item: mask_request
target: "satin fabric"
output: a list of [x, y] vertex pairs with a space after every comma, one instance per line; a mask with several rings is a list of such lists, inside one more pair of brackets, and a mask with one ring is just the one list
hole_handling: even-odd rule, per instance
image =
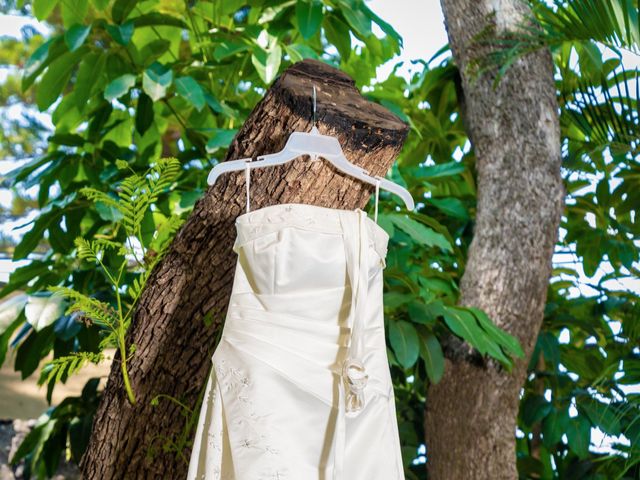
[[[404, 479], [395, 404], [384, 335], [382, 273], [385, 266], [388, 234], [362, 210], [346, 210], [303, 204], [278, 204], [245, 213], [236, 218], [236, 237], [233, 249], [238, 255], [230, 301], [220, 341], [214, 352], [191, 455], [187, 480], [397, 480]], [[368, 378], [358, 397], [345, 380], [344, 363], [349, 357], [362, 361]]]

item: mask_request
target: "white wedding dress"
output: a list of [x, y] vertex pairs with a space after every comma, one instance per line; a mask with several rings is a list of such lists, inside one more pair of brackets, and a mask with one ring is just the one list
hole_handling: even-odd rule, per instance
[[276, 204], [249, 212], [249, 174], [247, 169], [247, 211], [236, 218], [236, 238], [233, 249], [238, 255], [229, 306], [220, 341], [212, 355], [212, 366], [200, 412], [186, 480], [404, 480], [394, 394], [386, 350], [383, 314], [383, 275], [389, 235], [377, 223], [378, 191], [376, 187], [376, 216], [374, 221], [361, 209], [345, 210], [298, 203]]

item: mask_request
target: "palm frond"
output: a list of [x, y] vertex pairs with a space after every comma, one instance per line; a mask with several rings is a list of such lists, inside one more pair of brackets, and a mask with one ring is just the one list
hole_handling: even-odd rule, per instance
[[592, 47], [597, 43], [609, 48], [621, 57], [620, 48], [640, 55], [640, 34], [637, 2], [630, 0], [609, 0], [605, 1], [583, 0], [572, 0], [568, 2], [555, 0], [551, 6], [543, 0], [530, 1], [531, 13], [511, 31], [496, 32], [495, 22], [490, 22], [474, 39], [476, 50], [481, 53], [470, 61], [469, 69], [471, 73], [479, 75], [488, 70], [497, 69], [497, 76], [494, 81], [495, 87], [506, 71], [519, 57], [545, 47], [555, 50], [566, 45]]

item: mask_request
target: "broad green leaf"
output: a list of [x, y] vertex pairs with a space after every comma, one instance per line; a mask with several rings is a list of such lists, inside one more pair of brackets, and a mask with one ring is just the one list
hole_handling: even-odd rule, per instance
[[421, 355], [425, 363], [426, 370], [430, 381], [435, 384], [439, 382], [443, 375], [445, 366], [443, 353], [440, 344], [435, 336], [431, 334], [425, 336], [421, 334]]
[[49, 16], [57, 4], [58, 4], [59, 0], [33, 0], [33, 12], [36, 18], [41, 21], [46, 20]]
[[38, 245], [42, 239], [45, 231], [48, 227], [49, 223], [55, 220], [61, 213], [57, 211], [41, 215], [36, 219], [31, 229], [23, 235], [22, 239], [19, 244], [14, 248], [13, 261], [27, 257]]
[[562, 436], [566, 430], [570, 418], [566, 409], [553, 409], [544, 418], [542, 424], [543, 443], [549, 448], [553, 448], [557, 443], [561, 441]]
[[471, 312], [459, 307], [444, 307], [444, 316], [447, 326], [456, 334], [468, 342], [482, 354], [489, 354], [503, 364], [508, 370], [511, 366], [511, 362], [501, 349], [499, 344], [495, 339], [490, 337], [487, 333], [478, 323], [475, 316]]
[[361, 8], [365, 15], [375, 22], [383, 31], [388, 36], [395, 40], [397, 48], [394, 51], [395, 54], [399, 54], [400, 50], [403, 46], [403, 39], [395, 29], [387, 22], [383, 20], [376, 14], [363, 2], [361, 5]]
[[182, 19], [176, 17], [158, 12], [150, 12], [131, 19], [130, 20], [134, 24], [136, 28], [150, 26], [171, 26], [187, 30], [188, 26]]
[[409, 368], [413, 366], [417, 360], [419, 355], [420, 347], [417, 331], [411, 323], [402, 320], [389, 322], [389, 338], [391, 346], [396, 354], [396, 358], [403, 368]]
[[150, 97], [143, 92], [140, 92], [137, 105], [135, 121], [136, 130], [142, 136], [153, 123], [154, 117], [153, 102]]
[[229, 146], [236, 134], [238, 130], [236, 129], [213, 129], [213, 135], [207, 143], [206, 147], [208, 152], [212, 152], [219, 148], [223, 147], [225, 148]]
[[40, 111], [45, 111], [49, 106], [55, 102], [66, 85], [71, 75], [72, 70], [89, 49], [85, 45], [72, 52], [69, 52], [55, 59], [49, 66], [46, 72], [38, 84], [37, 88], [36, 97], [37, 104]]
[[302, 60], [306, 58], [311, 58], [318, 59], [319, 57], [317, 53], [310, 47], [306, 45], [298, 44], [293, 44], [295, 45], [285, 46], [285, 52], [290, 56], [291, 62], [297, 62]]
[[23, 92], [32, 84], [35, 79], [53, 59], [50, 53], [50, 49], [54, 51], [54, 45], [58, 46], [57, 50], [61, 55], [64, 50], [64, 42], [60, 42], [59, 37], [49, 39], [35, 50], [26, 62], [22, 71], [22, 77], [21, 88]]
[[109, 101], [113, 100], [120, 97], [129, 91], [130, 88], [135, 85], [136, 80], [136, 76], [132, 74], [125, 74], [110, 82], [107, 86], [104, 92], [104, 98]]
[[89, 2], [88, 0], [78, 0], [70, 1], [66, 0], [60, 2], [60, 9], [63, 22], [63, 26], [67, 29], [71, 28], [75, 24], [84, 24], [84, 20], [88, 12]]
[[100, 52], [93, 52], [85, 56], [79, 66], [74, 89], [76, 107], [83, 112], [90, 97], [100, 88], [103, 83], [101, 80], [106, 64], [106, 56]]
[[407, 304], [415, 298], [415, 295], [412, 294], [395, 292], [391, 291], [392, 292], [384, 292], [383, 296], [384, 302], [384, 306], [387, 308], [395, 309], [402, 305]]
[[203, 89], [196, 80], [189, 76], [177, 77], [175, 83], [177, 92], [194, 106], [199, 112], [205, 105], [205, 101]]
[[340, 10], [349, 24], [357, 34], [365, 38], [372, 34], [371, 25], [371, 19], [362, 11], [361, 6], [365, 3], [361, 0], [341, 0], [340, 2], [344, 7]]
[[433, 205], [447, 215], [465, 221], [469, 219], [469, 214], [466, 208], [460, 199], [452, 197], [447, 198], [430, 198], [425, 201]]
[[524, 358], [524, 353], [517, 338], [496, 326], [494, 322], [489, 318], [485, 312], [478, 308], [474, 307], [468, 307], [468, 310], [472, 312], [482, 327], [493, 340], [495, 341], [511, 354], [521, 358]]
[[74, 51], [82, 45], [87, 37], [91, 29], [91, 25], [80, 25], [76, 24], [71, 27], [64, 35], [64, 39], [70, 51]]
[[615, 408], [592, 398], [580, 398], [577, 403], [579, 412], [581, 410], [585, 412], [593, 425], [599, 427], [604, 433], [615, 436], [622, 434], [620, 419]]
[[386, 216], [392, 220], [395, 226], [399, 228], [409, 235], [417, 243], [431, 247], [438, 247], [446, 251], [451, 252], [452, 248], [450, 244], [444, 236], [434, 230], [411, 218], [401, 214], [386, 214]]
[[323, 24], [327, 40], [336, 47], [342, 59], [345, 61], [350, 58], [351, 50], [351, 36], [349, 27], [339, 16], [334, 13], [328, 13], [325, 17]]
[[419, 168], [416, 177], [421, 178], [430, 179], [446, 177], [456, 175], [463, 173], [467, 169], [463, 163], [455, 161], [445, 163], [439, 164]]
[[32, 260], [31, 262], [21, 267], [15, 269], [11, 274], [9, 278], [9, 282], [0, 291], [0, 298], [4, 297], [10, 293], [19, 289], [24, 289], [28, 283], [42, 275], [49, 273], [49, 262], [45, 262], [37, 260]]
[[252, 62], [258, 74], [265, 84], [270, 84], [277, 75], [280, 65], [282, 54], [282, 50], [280, 46], [276, 44], [269, 51], [259, 47], [253, 48]]
[[437, 315], [434, 315], [434, 310], [428, 305], [424, 303], [418, 299], [412, 298], [412, 301], [409, 302], [407, 307], [410, 318], [412, 322], [419, 324], [429, 325], [434, 324], [437, 318]]
[[9, 346], [10, 340], [18, 338], [18, 335], [14, 335], [14, 332], [21, 326], [31, 328], [29, 324], [25, 324], [24, 309], [21, 309], [18, 313], [15, 319], [9, 324], [4, 327], [2, 332], [0, 335], [0, 366], [4, 363]]
[[129, 20], [119, 25], [107, 25], [106, 29], [114, 40], [119, 44], [125, 46], [129, 44], [133, 35], [134, 31], [134, 21]]
[[137, 0], [116, 0], [113, 5], [111, 12], [112, 17], [114, 22], [119, 23], [126, 19], [128, 15], [132, 12], [138, 2]]
[[166, 95], [166, 91], [172, 82], [173, 76], [173, 71], [158, 62], [154, 62], [144, 71], [143, 78], [143, 89], [152, 100], [156, 101], [162, 98]]
[[30, 295], [25, 306], [25, 314], [27, 322], [33, 326], [34, 330], [39, 331], [52, 324], [62, 315], [66, 307], [66, 304], [63, 298], [46, 293], [42, 294], [39, 293]]
[[251, 48], [248, 44], [239, 42], [227, 41], [226, 40], [216, 44], [213, 55], [215, 60], [219, 61], [241, 52], [249, 50]]
[[13, 323], [23, 309], [28, 299], [28, 295], [24, 294], [18, 294], [11, 297], [0, 304], [0, 335], [4, 333], [7, 328]]
[[297, 0], [296, 5], [296, 16], [298, 23], [299, 30], [303, 37], [308, 40], [316, 34], [319, 29], [322, 22], [323, 14], [323, 6], [321, 0]]
[[454, 307], [446, 307], [443, 309], [445, 322], [452, 332], [468, 342], [483, 354], [488, 352], [490, 341], [472, 314], [464, 310]]
[[545, 399], [542, 395], [533, 394], [527, 396], [521, 404], [520, 413], [523, 422], [527, 427], [531, 427], [535, 423], [539, 422], [549, 414], [553, 409], [553, 405]]
[[580, 415], [572, 418], [571, 417], [568, 423], [566, 431], [569, 447], [580, 458], [586, 458], [589, 454], [589, 449], [591, 434], [591, 424], [584, 416]]

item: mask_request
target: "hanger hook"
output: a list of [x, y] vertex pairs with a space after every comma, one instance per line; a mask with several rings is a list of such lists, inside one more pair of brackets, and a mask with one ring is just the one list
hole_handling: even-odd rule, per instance
[[[316, 86], [312, 84], [313, 90], [313, 123], [312, 133], [319, 133], [317, 132], [316, 117], [317, 104], [316, 101]], [[313, 153], [310, 157], [312, 162], [315, 162], [319, 160], [318, 156], [314, 154]], [[314, 129], [316, 131], [314, 132], [313, 131]]]
[[316, 88], [314, 84], [313, 86], [313, 126], [316, 127], [316, 112], [317, 108], [316, 97]]

